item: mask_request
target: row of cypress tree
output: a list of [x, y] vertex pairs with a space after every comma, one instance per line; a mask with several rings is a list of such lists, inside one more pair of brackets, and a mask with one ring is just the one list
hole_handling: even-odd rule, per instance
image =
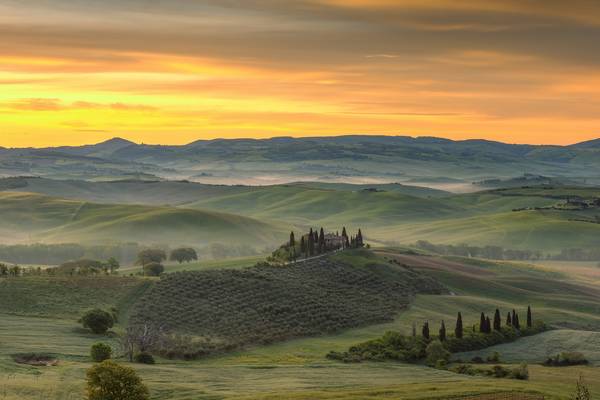
[[[495, 309], [493, 324], [489, 317], [482, 312], [480, 317], [479, 332], [487, 334], [492, 332], [493, 330], [498, 331], [502, 330], [501, 318], [499, 309]], [[512, 312], [508, 312], [506, 322], [506, 326], [521, 330], [518, 313], [513, 308]], [[461, 312], [458, 312], [455, 329], [455, 337], [459, 339], [463, 338], [464, 330]], [[445, 341], [447, 337], [445, 322], [442, 320], [439, 332], [439, 341]], [[425, 322], [422, 328], [422, 336], [426, 339], [430, 339], [430, 331], [429, 322]], [[527, 327], [531, 328], [533, 324], [532, 314], [530, 305], [527, 309]], [[413, 326], [413, 336], [417, 335], [414, 327]]]

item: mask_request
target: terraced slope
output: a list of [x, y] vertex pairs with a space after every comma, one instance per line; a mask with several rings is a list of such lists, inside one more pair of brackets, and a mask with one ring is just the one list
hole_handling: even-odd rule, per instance
[[168, 274], [139, 300], [132, 315], [131, 323], [147, 323], [166, 326], [167, 330], [212, 340], [211, 344], [195, 349], [200, 354], [207, 351], [231, 349], [245, 345], [280, 341], [294, 337], [307, 336], [336, 332], [348, 328], [389, 321], [408, 304], [415, 293], [441, 293], [446, 290], [433, 279], [407, 268], [387, 263], [367, 251], [355, 251], [351, 256], [325, 257], [282, 267], [263, 265], [241, 270], [219, 270]]

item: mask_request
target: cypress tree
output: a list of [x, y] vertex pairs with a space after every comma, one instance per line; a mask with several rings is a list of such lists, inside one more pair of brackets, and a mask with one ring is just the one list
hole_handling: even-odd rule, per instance
[[325, 250], [325, 242], [324, 229], [321, 227], [318, 241], [319, 245], [319, 250], [320, 252], [324, 252]]
[[362, 247], [363, 245], [363, 239], [361, 230], [359, 227], [358, 233], [356, 238], [357, 246], [358, 247]]
[[291, 231], [290, 236], [289, 244], [291, 248], [295, 247], [295, 236], [293, 231]]
[[481, 312], [480, 319], [480, 321], [479, 332], [484, 333], [485, 333], [486, 329], [486, 320], [485, 316], [483, 312]]
[[430, 339], [429, 325], [428, 322], [425, 322], [422, 329], [422, 335], [426, 340]]
[[485, 333], [490, 333], [492, 332], [492, 328], [491, 323], [489, 316], [486, 316]]
[[460, 312], [458, 312], [458, 313], [455, 330], [455, 337], [459, 339], [461, 339], [463, 336], [463, 326], [462, 317]]
[[507, 314], [506, 324], [508, 327], [512, 326], [512, 322], [510, 310]]
[[306, 258], [307, 254], [307, 250], [306, 243], [304, 237], [305, 236], [302, 236], [300, 242], [300, 248], [301, 254], [303, 254]]
[[342, 237], [347, 238], [347, 234], [345, 226], [344, 225], [342, 232]]
[[514, 308], [512, 311], [512, 323], [513, 327], [517, 328], [516, 323], [516, 312]]
[[527, 327], [530, 328], [532, 327], [532, 317], [531, 308], [532, 307], [528, 306], [527, 313]]
[[416, 335], [416, 324], [414, 321], [412, 324], [412, 337], [416, 337], [417, 333]]
[[516, 329], [519, 330], [520, 330], [520, 324], [518, 314], [515, 314], [515, 316], [513, 320], [513, 324]]
[[439, 332], [439, 340], [443, 342], [444, 341], [446, 340], [446, 329], [444, 321], [442, 319], [441, 326]]
[[312, 256], [314, 253], [315, 248], [314, 243], [314, 236], [311, 227], [311, 230], [308, 236], [308, 250], [309, 256]]
[[498, 331], [501, 330], [501, 318], [499, 309], [496, 309], [494, 316], [494, 330]]

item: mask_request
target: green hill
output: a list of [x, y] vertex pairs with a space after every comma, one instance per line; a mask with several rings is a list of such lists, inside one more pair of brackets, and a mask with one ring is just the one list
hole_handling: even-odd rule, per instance
[[411, 297], [417, 293], [442, 293], [446, 290], [434, 280], [404, 267], [387, 263], [370, 252], [356, 250], [340, 256], [328, 256], [283, 266], [259, 265], [241, 270], [228, 269], [168, 274], [142, 297], [136, 305], [130, 321], [136, 323], [163, 326], [170, 331], [203, 338], [205, 342], [197, 342], [184, 350], [188, 356], [201, 356], [213, 351], [229, 350], [248, 344], [264, 344], [298, 337], [337, 332], [347, 328], [389, 321], [410, 302]]
[[170, 243], [175, 244], [184, 243], [193, 245], [215, 242], [246, 244], [258, 246], [280, 243], [282, 237], [286, 237], [289, 228], [245, 217], [214, 211], [183, 209], [183, 208], [101, 204], [55, 198], [31, 193], [3, 192], [0, 196], [0, 213], [4, 216], [0, 229], [0, 238], [5, 242], [30, 241], [41, 241], [50, 243], [65, 242], [99, 243], [108, 242]]

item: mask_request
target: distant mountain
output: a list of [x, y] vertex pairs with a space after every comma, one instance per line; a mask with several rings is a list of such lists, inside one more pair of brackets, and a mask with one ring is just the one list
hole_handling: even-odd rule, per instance
[[200, 140], [182, 146], [136, 144], [118, 137], [95, 145], [32, 149], [8, 149], [0, 152], [0, 175], [35, 175], [53, 178], [100, 179], [144, 178], [187, 179], [208, 183], [245, 184], [269, 184], [299, 181], [312, 181], [362, 183], [410, 182], [450, 190], [469, 190], [471, 182], [493, 179], [508, 179], [529, 174], [551, 177], [588, 179], [588, 183], [600, 183], [600, 177], [595, 173], [600, 167], [600, 139], [571, 146], [521, 145], [482, 140], [455, 141], [432, 137], [380, 136], [354, 135], [350, 136], [301, 138], [281, 137], [266, 139], [228, 139]]

